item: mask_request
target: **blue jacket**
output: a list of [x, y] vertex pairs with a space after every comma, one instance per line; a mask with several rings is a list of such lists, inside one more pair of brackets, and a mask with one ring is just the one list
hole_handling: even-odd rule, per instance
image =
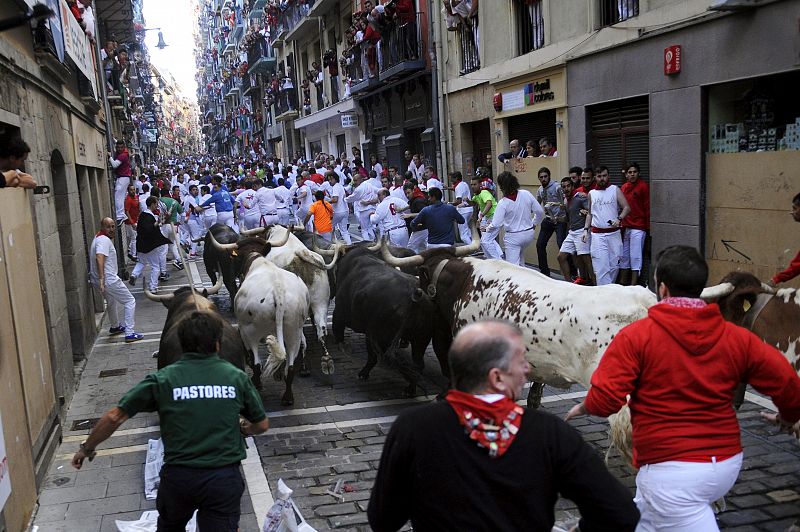
[[233, 212], [233, 202], [229, 193], [225, 190], [219, 190], [221, 191], [212, 193], [210, 198], [203, 203], [200, 207], [206, 207], [211, 204], [215, 204], [216, 210], [218, 212]]
[[444, 244], [455, 245], [455, 231], [454, 222], [462, 225], [466, 221], [453, 205], [436, 202], [421, 210], [418, 215], [412, 220], [411, 225], [415, 230], [428, 229], [428, 238], [427, 240], [429, 244]]

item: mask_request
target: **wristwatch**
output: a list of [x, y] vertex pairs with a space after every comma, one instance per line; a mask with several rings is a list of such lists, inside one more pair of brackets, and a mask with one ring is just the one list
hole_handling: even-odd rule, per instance
[[95, 449], [88, 449], [85, 444], [86, 443], [85, 441], [80, 443], [79, 448], [89, 460], [91, 463], [97, 454]]

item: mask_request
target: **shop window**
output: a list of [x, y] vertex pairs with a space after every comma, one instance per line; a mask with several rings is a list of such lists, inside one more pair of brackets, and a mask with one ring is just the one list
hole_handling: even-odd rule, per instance
[[602, 165], [608, 166], [611, 184], [620, 185], [623, 181], [623, 166], [630, 162], [637, 162], [641, 168], [641, 176], [645, 179], [649, 179], [649, 104], [648, 97], [644, 96], [587, 107], [589, 137], [587, 147], [587, 163], [594, 167]]
[[542, 0], [515, 0], [515, 6], [517, 25], [518, 55], [523, 55], [535, 50], [541, 49], [544, 45], [544, 22]]
[[800, 150], [800, 102], [796, 97], [796, 88], [800, 80], [800, 73], [794, 72], [759, 78], [739, 81], [713, 86], [708, 89], [708, 151], [712, 153], [757, 152], [791, 150]]
[[601, 26], [609, 26], [629, 19], [639, 15], [639, 0], [600, 0], [600, 16]]

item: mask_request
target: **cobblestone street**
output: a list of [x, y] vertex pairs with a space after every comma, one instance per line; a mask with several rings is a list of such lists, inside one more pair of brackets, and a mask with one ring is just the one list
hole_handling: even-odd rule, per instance
[[[433, 400], [447, 385], [430, 348], [426, 355], [424, 372], [416, 398], [403, 397], [406, 384], [399, 374], [379, 362], [367, 382], [358, 380], [357, 374], [367, 358], [362, 334], [346, 333], [353, 352], [344, 355], [334, 344], [328, 347], [336, 362], [336, 373], [327, 377], [320, 372], [321, 346], [307, 323], [309, 377], [294, 379], [295, 404], [290, 409], [279, 407], [284, 384], [265, 377], [261, 394], [272, 425], [268, 433], [253, 440], [271, 491], [281, 477], [294, 491], [294, 498], [307, 521], [318, 530], [368, 530], [366, 510], [371, 488], [378, 467], [383, 443], [395, 417], [405, 409]], [[85, 364], [79, 388], [68, 414], [63, 441], [48, 474], [34, 522], [40, 532], [63, 531], [115, 531], [114, 520], [134, 520], [156, 503], [144, 497], [143, 471], [148, 439], [160, 436], [156, 415], [139, 415], [129, 421], [99, 449], [98, 458], [77, 472], [68, 463], [90, 426], [134, 384], [157, 366], [153, 356], [167, 309], [145, 299], [140, 286], [133, 291], [137, 301], [137, 327], [146, 333], [145, 340], [129, 345], [102, 334]], [[784, 531], [800, 514], [800, 447], [792, 437], [776, 434], [757, 418], [763, 407], [748, 400], [739, 413], [746, 459], [737, 483], [726, 499], [727, 509], [718, 516], [721, 529], [728, 531]], [[241, 531], [259, 531], [260, 507], [266, 504], [262, 487], [249, 484], [242, 501]], [[582, 389], [559, 390], [547, 387], [541, 408], [561, 418], [584, 395]], [[596, 418], [581, 418], [570, 422], [601, 455], [607, 450], [606, 421]], [[571, 501], [562, 499], [557, 503], [556, 520], [564, 528], [580, 517]], [[610, 470], [633, 492], [635, 474], [616, 457], [609, 461]], [[226, 292], [212, 297], [229, 320], [233, 320]], [[328, 494], [340, 479], [344, 484], [340, 497]], [[174, 286], [186, 281], [181, 273], [169, 283]], [[203, 280], [209, 284], [201, 263], [195, 263]], [[243, 464], [246, 475], [254, 464]], [[750, 393], [747, 398], [763, 401]]]

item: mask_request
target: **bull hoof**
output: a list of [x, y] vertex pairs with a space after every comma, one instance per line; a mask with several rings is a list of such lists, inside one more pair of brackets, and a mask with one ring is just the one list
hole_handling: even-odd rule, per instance
[[160, 351], [154, 351], [152, 354], [152, 358], [158, 358], [159, 352]]
[[364, 381], [368, 380], [369, 376], [369, 371], [365, 369], [362, 369], [358, 374], [358, 379]]
[[527, 407], [530, 409], [538, 409], [541, 403], [543, 392], [544, 387], [544, 383], [531, 382], [527, 399]]
[[334, 361], [332, 357], [328, 356], [323, 356], [321, 360], [321, 370], [324, 375], [332, 375], [335, 371]]
[[294, 403], [293, 395], [290, 395], [284, 394], [281, 400], [281, 405], [284, 406], [292, 406]]
[[251, 381], [254, 386], [257, 390], [261, 390], [263, 385], [260, 376], [253, 375], [251, 378]]

